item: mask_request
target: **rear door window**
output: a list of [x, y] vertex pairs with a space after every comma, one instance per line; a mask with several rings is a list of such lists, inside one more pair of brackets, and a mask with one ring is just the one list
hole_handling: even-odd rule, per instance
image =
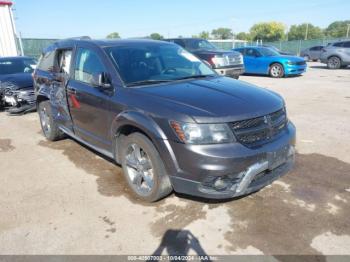
[[339, 43], [334, 43], [333, 46], [338, 47], [343, 47], [343, 44], [345, 43], [341, 42], [337, 42]]
[[350, 41], [347, 41], [346, 43], [345, 41], [343, 47], [348, 48], [350, 48]]

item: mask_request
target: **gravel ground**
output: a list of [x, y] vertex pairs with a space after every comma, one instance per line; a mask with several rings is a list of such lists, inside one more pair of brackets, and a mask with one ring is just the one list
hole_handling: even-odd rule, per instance
[[0, 254], [173, 254], [177, 252], [193, 254], [311, 254], [350, 254], [350, 70], [328, 70], [318, 63], [310, 63], [308, 72], [302, 76], [283, 79], [274, 79], [258, 76], [242, 76], [241, 80], [271, 89], [281, 94], [286, 100], [289, 117], [297, 126], [297, 156], [295, 170], [259, 192], [240, 199], [216, 202], [173, 194], [163, 200], [153, 204], [145, 204], [132, 197], [125, 184], [120, 167], [69, 138], [55, 143], [45, 141], [41, 133], [36, 112], [14, 118], [0, 111]]

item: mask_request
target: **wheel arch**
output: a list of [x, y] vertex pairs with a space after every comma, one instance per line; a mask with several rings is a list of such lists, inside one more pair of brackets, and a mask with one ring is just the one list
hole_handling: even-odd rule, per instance
[[[163, 131], [155, 121], [151, 118], [145, 115], [140, 112], [134, 111], [126, 111], [116, 116], [112, 123], [111, 133], [110, 135], [112, 139], [113, 143], [113, 153], [115, 157], [116, 162], [120, 164], [120, 157], [117, 151], [118, 146], [120, 145], [121, 139], [123, 135], [125, 136], [135, 132], [138, 132], [146, 136], [154, 145], [160, 154], [164, 153], [164, 146], [161, 145], [165, 143], [160, 143], [161, 140], [167, 140], [167, 137]], [[169, 151], [170, 147], [165, 147]]]
[[335, 57], [339, 59], [340, 59], [341, 62], [343, 62], [342, 58], [340, 56], [336, 54], [331, 54], [333, 55], [329, 55], [327, 58], [328, 61], [331, 57]]
[[272, 61], [274, 62], [270, 62], [268, 67], [268, 71], [267, 74], [270, 75], [271, 66], [274, 64], [278, 64], [282, 66], [283, 71], [285, 72], [285, 69], [283, 63], [280, 61]]

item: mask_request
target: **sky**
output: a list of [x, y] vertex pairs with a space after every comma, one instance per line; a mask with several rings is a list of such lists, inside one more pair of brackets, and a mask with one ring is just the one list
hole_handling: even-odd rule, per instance
[[246, 1], [224, 0], [217, 1], [213, 0], [177, 0], [171, 1], [161, 0], [23, 0], [14, 0], [14, 13], [17, 30], [23, 37], [38, 38], [63, 38], [86, 35], [95, 38], [105, 38], [110, 32], [118, 32], [123, 38], [147, 36], [156, 31], [166, 37], [191, 36], [204, 30], [208, 31], [220, 27], [229, 27], [236, 33], [249, 30], [252, 25], [259, 22], [278, 21], [284, 23], [287, 28], [292, 24], [309, 23], [325, 28], [332, 22], [336, 20], [350, 20], [350, 0], [295, 0], [291, 1], [275, 0], [250, 0]]

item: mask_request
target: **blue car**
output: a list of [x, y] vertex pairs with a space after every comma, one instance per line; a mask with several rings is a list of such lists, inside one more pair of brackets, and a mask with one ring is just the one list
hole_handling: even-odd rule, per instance
[[275, 78], [279, 78], [292, 75], [300, 75], [306, 71], [307, 65], [304, 59], [296, 56], [290, 56], [282, 55], [272, 49], [265, 47], [245, 47], [241, 48], [232, 49], [239, 52], [243, 55], [245, 68], [245, 73], [252, 74], [270, 75], [270, 76]]

